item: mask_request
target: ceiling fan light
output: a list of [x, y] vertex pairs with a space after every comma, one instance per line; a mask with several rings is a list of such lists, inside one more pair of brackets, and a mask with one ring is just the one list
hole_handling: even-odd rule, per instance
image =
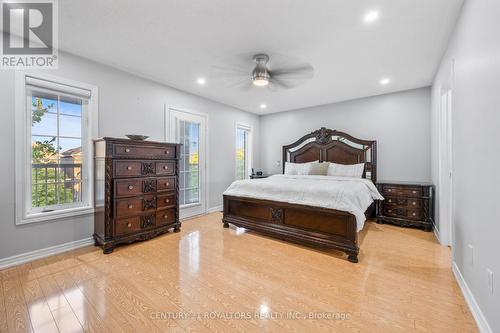
[[268, 79], [264, 78], [256, 78], [253, 80], [253, 84], [256, 86], [265, 86], [269, 84], [269, 83]]

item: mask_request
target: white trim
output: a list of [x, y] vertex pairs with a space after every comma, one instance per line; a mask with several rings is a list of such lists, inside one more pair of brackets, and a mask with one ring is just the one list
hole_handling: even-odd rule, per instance
[[455, 261], [452, 261], [452, 270], [459, 285], [466, 301], [472, 314], [481, 333], [493, 333], [493, 331], [489, 325], [483, 313], [480, 308], [464, 278], [459, 269]]
[[212, 207], [208, 209], [207, 210], [207, 214], [218, 212], [222, 212], [223, 210], [223, 205], [219, 205], [219, 206]]
[[[20, 225], [44, 221], [55, 220], [62, 218], [85, 214], [91, 214], [93, 211], [93, 169], [92, 164], [93, 148], [92, 139], [98, 137], [98, 87], [85, 83], [44, 74], [39, 74], [20, 71], [16, 71], [15, 82], [15, 151], [16, 149], [15, 160], [16, 167], [15, 176], [16, 185], [15, 196], [15, 221], [16, 225]], [[38, 214], [36, 212], [27, 216], [28, 208], [28, 190], [26, 180], [31, 178], [31, 174], [29, 170], [26, 166], [31, 157], [26, 144], [32, 140], [28, 136], [29, 130], [27, 118], [26, 78], [28, 77], [39, 80], [43, 80], [57, 83], [73, 87], [77, 87], [90, 91], [91, 96], [87, 107], [88, 111], [83, 120], [88, 130], [82, 133], [82, 142], [85, 141], [84, 158], [84, 163], [89, 166], [82, 180], [82, 182], [87, 192], [85, 200], [85, 205], [58, 210], [48, 213]]]
[[[201, 185], [202, 187], [204, 197], [203, 208], [201, 213], [196, 215], [189, 216], [188, 218], [196, 216], [204, 215], [206, 214], [209, 202], [210, 184], [209, 178], [210, 172], [209, 166], [210, 164], [210, 152], [209, 148], [210, 144], [209, 118], [209, 114], [188, 109], [182, 107], [170, 106], [166, 104], [164, 106], [164, 124], [165, 142], [172, 140], [172, 133], [170, 133], [170, 116], [172, 111], [180, 112], [190, 114], [196, 116], [203, 117], [205, 125], [204, 128], [204, 135], [205, 139], [204, 146], [204, 167], [205, 176]], [[188, 208], [188, 205], [184, 206]]]
[[433, 224], [433, 231], [436, 238], [441, 245], [447, 245], [445, 244], [444, 244], [441, 242], [440, 237], [439, 231], [436, 226], [437, 225]]
[[41, 249], [5, 258], [0, 259], [0, 270], [3, 269], [39, 259], [43, 258], [64, 252], [71, 250], [94, 244], [93, 237], [83, 239]]

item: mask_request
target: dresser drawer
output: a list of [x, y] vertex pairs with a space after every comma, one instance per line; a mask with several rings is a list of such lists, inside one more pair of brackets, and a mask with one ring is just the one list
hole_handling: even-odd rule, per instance
[[176, 194], [170, 194], [168, 195], [162, 195], [157, 197], [157, 207], [158, 209], [163, 208], [176, 206], [176, 202], [177, 202], [176, 198]]
[[385, 216], [404, 218], [420, 220], [423, 216], [423, 214], [422, 210], [403, 207], [394, 206], [390, 205], [384, 205], [383, 211]]
[[414, 197], [419, 197], [423, 195], [423, 193], [422, 188], [418, 187], [403, 187], [388, 185], [384, 185], [382, 190], [383, 194], [388, 195], [392, 195]]
[[142, 174], [142, 162], [140, 161], [116, 161], [115, 160], [114, 171], [115, 176], [119, 177], [128, 176], [141, 176]]
[[174, 162], [166, 161], [162, 161], [160, 162], [156, 162], [156, 175], [174, 175], [175, 173], [175, 166]]
[[120, 219], [116, 219], [115, 222], [115, 235], [118, 236], [130, 234], [137, 232], [141, 230], [141, 221], [140, 217], [132, 217], [130, 218]]
[[174, 190], [176, 187], [176, 178], [174, 177], [163, 177], [157, 179], [157, 191], [161, 191]]
[[115, 196], [119, 197], [128, 196], [138, 195], [142, 194], [143, 180], [141, 179], [124, 179], [122, 180], [115, 180]]
[[172, 158], [176, 158], [175, 153], [175, 147], [160, 147], [148, 146], [132, 144], [113, 144], [113, 152], [114, 156], [123, 157], [128, 157], [157, 158], [166, 158], [164, 159]]
[[418, 198], [404, 197], [391, 197], [387, 196], [384, 201], [388, 204], [401, 206], [406, 207], [406, 206], [415, 208], [419, 208], [423, 206], [423, 200]]
[[122, 217], [135, 215], [144, 212], [148, 211], [155, 210], [157, 206], [157, 200], [156, 196], [149, 196], [145, 197], [136, 197], [123, 199], [119, 199], [115, 201], [115, 217]]
[[173, 208], [165, 210], [156, 213], [156, 219], [157, 225], [161, 225], [173, 223], [175, 222], [175, 209]]

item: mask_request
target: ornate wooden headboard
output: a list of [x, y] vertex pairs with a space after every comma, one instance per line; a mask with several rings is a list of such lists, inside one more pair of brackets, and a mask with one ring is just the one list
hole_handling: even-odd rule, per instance
[[318, 130], [311, 132], [290, 145], [283, 146], [283, 173], [285, 166], [285, 162], [301, 163], [310, 162], [318, 160], [321, 162], [333, 162], [341, 164], [350, 164], [365, 163], [365, 170], [362, 176], [375, 182], [377, 179], [377, 162], [376, 141], [359, 139], [343, 132], [329, 129], [323, 127]]

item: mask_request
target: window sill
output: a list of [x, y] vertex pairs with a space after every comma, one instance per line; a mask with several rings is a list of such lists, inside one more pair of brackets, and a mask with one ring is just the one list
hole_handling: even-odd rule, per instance
[[73, 208], [56, 211], [43, 213], [37, 213], [26, 216], [16, 221], [16, 225], [22, 225], [40, 222], [52, 221], [67, 218], [78, 216], [93, 214], [95, 210], [91, 207], [76, 207], [78, 208]]

